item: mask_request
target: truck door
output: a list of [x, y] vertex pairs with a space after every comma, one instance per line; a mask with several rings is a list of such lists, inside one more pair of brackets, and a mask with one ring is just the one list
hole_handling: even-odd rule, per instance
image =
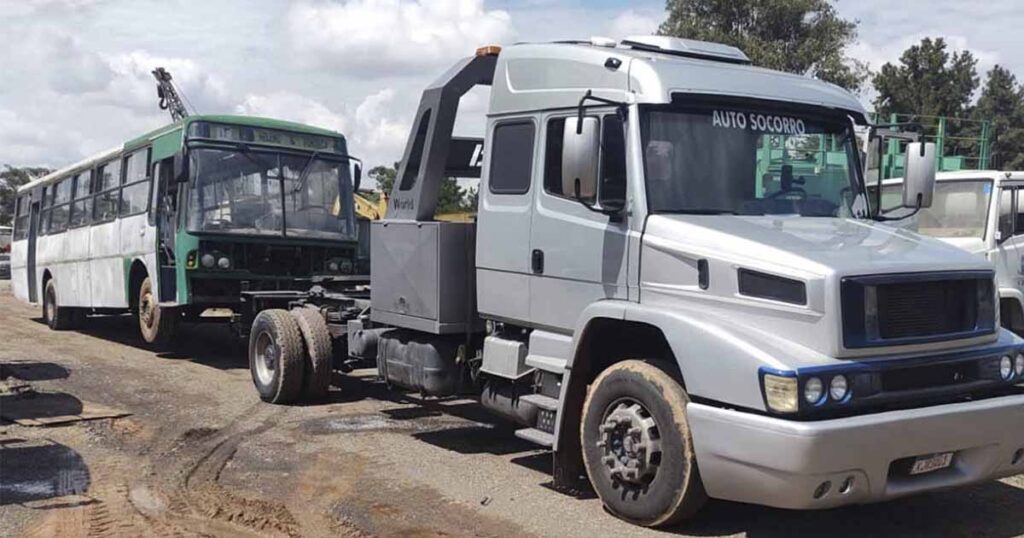
[[481, 314], [511, 321], [526, 321], [530, 319], [530, 232], [532, 212], [532, 192], [531, 181], [537, 167], [534, 162], [537, 127], [532, 119], [500, 120], [493, 125], [480, 189], [480, 207], [477, 228], [477, 290], [478, 310]]
[[[616, 217], [593, 211], [575, 199], [575, 187], [573, 179], [562, 177], [563, 142], [566, 128], [575, 131], [575, 116], [553, 116], [545, 119], [543, 149], [543, 169], [535, 183], [531, 238], [530, 318], [536, 323], [548, 327], [571, 330], [585, 307], [595, 301], [608, 298], [627, 299], [628, 218], [622, 216]], [[624, 201], [626, 184], [625, 132], [622, 120], [614, 113], [594, 114], [599, 123], [600, 139], [597, 182], [593, 185], [581, 185], [580, 193], [582, 197], [599, 206]]]
[[997, 224], [998, 238], [989, 257], [997, 271], [997, 282], [1000, 288], [1018, 288], [1021, 277], [1022, 269], [1021, 244], [1024, 239], [1024, 219], [1019, 218], [1020, 203], [1017, 188], [1004, 186], [999, 189], [999, 216]]

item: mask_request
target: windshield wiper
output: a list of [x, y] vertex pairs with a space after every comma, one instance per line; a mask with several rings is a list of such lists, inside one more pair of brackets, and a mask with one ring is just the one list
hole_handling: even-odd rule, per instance
[[729, 215], [739, 215], [738, 211], [727, 209], [682, 209], [678, 210], [663, 211], [664, 213], [681, 214], [706, 215], [720, 215], [724, 214]]
[[293, 194], [300, 192], [304, 186], [313, 162], [318, 156], [320, 152], [319, 150], [315, 150], [308, 159], [300, 173], [296, 187], [292, 190]]

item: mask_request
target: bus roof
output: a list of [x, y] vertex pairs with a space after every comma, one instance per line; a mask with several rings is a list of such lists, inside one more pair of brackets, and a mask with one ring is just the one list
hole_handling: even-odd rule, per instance
[[344, 138], [342, 134], [335, 131], [288, 121], [259, 117], [236, 115], [194, 115], [174, 123], [165, 125], [130, 140], [121, 146], [109, 149], [90, 156], [34, 180], [24, 185], [17, 190], [19, 194], [26, 192], [38, 186], [47, 184], [77, 171], [90, 168], [99, 163], [115, 157], [121, 153], [146, 145], [158, 137], [172, 132], [196, 121], [204, 121], [281, 130], [301, 133]]

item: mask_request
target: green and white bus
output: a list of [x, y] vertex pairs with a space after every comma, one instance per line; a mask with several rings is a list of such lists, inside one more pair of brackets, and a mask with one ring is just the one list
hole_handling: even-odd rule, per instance
[[214, 316], [234, 320], [243, 329], [255, 312], [246, 312], [246, 293], [282, 293], [341, 283], [348, 287], [368, 280], [368, 259], [360, 254], [352, 194], [361, 174], [357, 160], [348, 155], [345, 137], [337, 132], [276, 120], [246, 116], [192, 116], [35, 180], [18, 190], [11, 260], [13, 290], [18, 299], [41, 304], [44, 319], [53, 330], [74, 327], [87, 313], [136, 313], [142, 335], [147, 343], [166, 342], [179, 322]]

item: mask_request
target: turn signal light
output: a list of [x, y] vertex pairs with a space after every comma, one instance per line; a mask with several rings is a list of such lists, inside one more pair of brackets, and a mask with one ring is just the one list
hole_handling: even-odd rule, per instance
[[501, 50], [501, 47], [496, 45], [486, 45], [488, 46], [483, 46], [476, 49], [475, 54], [477, 56], [498, 56]]

